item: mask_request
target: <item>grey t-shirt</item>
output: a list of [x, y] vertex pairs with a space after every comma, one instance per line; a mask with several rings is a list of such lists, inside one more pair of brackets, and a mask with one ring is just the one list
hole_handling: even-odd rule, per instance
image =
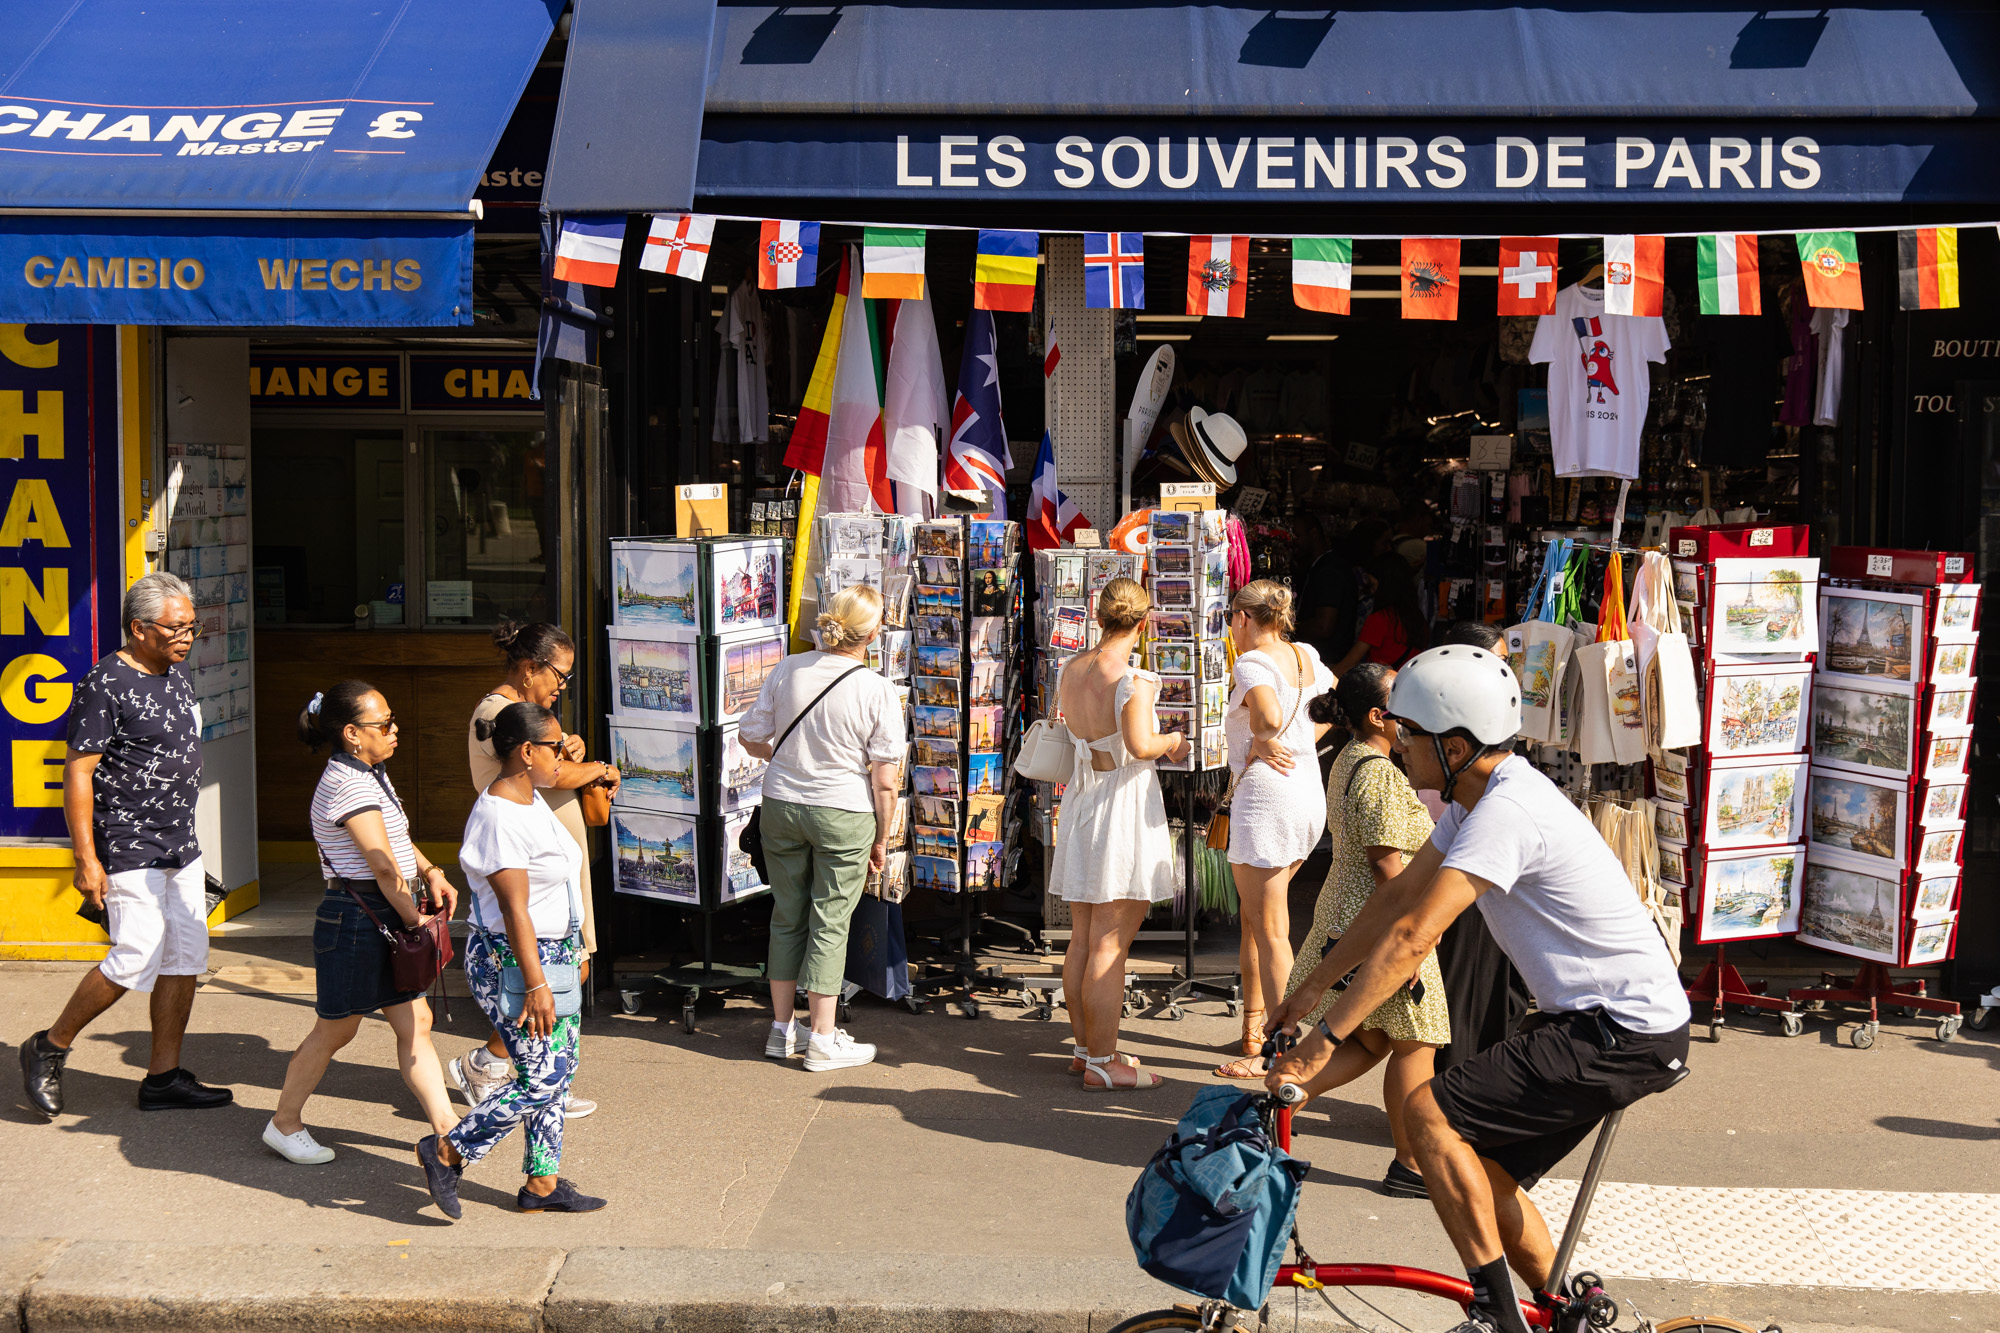
[[1522, 975], [1541, 1011], [1562, 1012], [1601, 1008], [1624, 1027], [1646, 1034], [1668, 1033], [1688, 1023], [1690, 1011], [1682, 985], [1660, 935], [1638, 899], [1620, 863], [1594, 827], [1548, 778], [1519, 756], [1510, 756], [1494, 769], [1484, 793], [1469, 812], [1455, 802], [1448, 805], [1431, 839], [1444, 855], [1443, 865], [1493, 884], [1477, 902], [1494, 937]]

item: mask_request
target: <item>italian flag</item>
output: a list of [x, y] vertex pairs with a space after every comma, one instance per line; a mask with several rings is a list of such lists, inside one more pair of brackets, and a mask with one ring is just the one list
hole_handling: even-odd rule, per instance
[[1606, 314], [1652, 317], [1663, 316], [1664, 274], [1664, 236], [1609, 235], [1604, 238], [1604, 285]]
[[924, 293], [926, 231], [921, 228], [890, 228], [864, 227], [862, 297], [870, 299], [921, 299]]
[[1195, 235], [1189, 241], [1187, 314], [1201, 316], [1244, 317], [1247, 291], [1248, 235]]
[[1814, 307], [1859, 310], [1863, 308], [1860, 267], [1855, 233], [1851, 231], [1796, 233], [1796, 239], [1809, 304]]
[[1705, 315], [1761, 315], [1761, 300], [1758, 260], [1758, 237], [1753, 234], [1715, 234], [1697, 236], [1697, 271], [1701, 313]]
[[1899, 307], [1904, 310], [1952, 309], [1959, 307], [1959, 277], [1957, 227], [1902, 230], [1898, 234], [1899, 260]]
[[1305, 309], [1345, 315], [1350, 313], [1352, 278], [1352, 239], [1345, 237], [1295, 237], [1291, 239], [1292, 262], [1292, 284], [1295, 303]]

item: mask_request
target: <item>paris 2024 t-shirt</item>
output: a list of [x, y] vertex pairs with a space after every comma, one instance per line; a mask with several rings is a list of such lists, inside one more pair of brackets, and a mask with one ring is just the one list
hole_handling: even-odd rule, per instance
[[1549, 364], [1548, 408], [1556, 475], [1560, 477], [1605, 476], [1633, 479], [1638, 475], [1642, 431], [1651, 390], [1646, 362], [1664, 362], [1669, 344], [1663, 318], [1604, 314], [1604, 291], [1572, 285], [1558, 292], [1554, 314], [1539, 316], [1529, 355], [1530, 362]]

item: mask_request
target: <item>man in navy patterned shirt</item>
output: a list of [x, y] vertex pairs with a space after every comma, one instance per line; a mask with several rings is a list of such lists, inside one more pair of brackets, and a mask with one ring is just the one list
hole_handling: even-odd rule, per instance
[[104, 923], [113, 943], [104, 961], [82, 979], [56, 1023], [21, 1046], [24, 1082], [31, 1103], [51, 1119], [62, 1112], [62, 1074], [70, 1049], [82, 1029], [130, 990], [151, 994], [151, 1060], [138, 1097], [141, 1110], [218, 1107], [233, 1100], [229, 1090], [201, 1085], [178, 1061], [198, 978], [207, 968], [205, 878], [194, 826], [200, 775], [200, 717], [184, 663], [200, 630], [187, 584], [164, 571], [137, 579], [123, 600], [126, 644], [92, 668], [77, 689], [70, 716], [63, 805], [77, 863], [74, 882], [92, 919]]

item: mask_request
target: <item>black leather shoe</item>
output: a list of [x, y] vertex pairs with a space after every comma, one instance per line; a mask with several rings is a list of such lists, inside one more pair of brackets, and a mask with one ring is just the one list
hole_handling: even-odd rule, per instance
[[69, 1051], [48, 1043], [45, 1030], [34, 1034], [19, 1050], [26, 1093], [32, 1105], [50, 1119], [60, 1115], [63, 1105], [62, 1076]]
[[444, 1162], [441, 1155], [439, 1137], [433, 1133], [419, 1140], [415, 1149], [416, 1155], [425, 1173], [428, 1191], [442, 1213], [451, 1220], [458, 1220], [462, 1215], [462, 1206], [458, 1196], [458, 1189], [463, 1167], [454, 1167]]
[[228, 1089], [200, 1084], [191, 1072], [183, 1068], [177, 1068], [171, 1072], [170, 1081], [163, 1085], [155, 1085], [150, 1078], [142, 1080], [138, 1095], [138, 1106], [141, 1111], [176, 1109], [207, 1109], [228, 1105], [233, 1102], [233, 1092]]
[[607, 1199], [581, 1194], [569, 1180], [559, 1177], [555, 1188], [547, 1195], [535, 1195], [524, 1185], [517, 1195], [517, 1207], [524, 1212], [561, 1212], [578, 1213], [594, 1211], [606, 1207]]

